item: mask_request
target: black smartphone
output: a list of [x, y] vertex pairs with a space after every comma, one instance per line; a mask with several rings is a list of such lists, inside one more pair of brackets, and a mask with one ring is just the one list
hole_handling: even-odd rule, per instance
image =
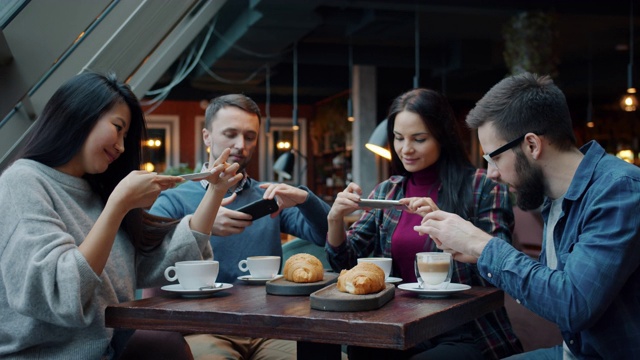
[[241, 207], [236, 210], [242, 212], [252, 216], [252, 220], [256, 220], [262, 217], [276, 212], [279, 208], [275, 199], [260, 199]]

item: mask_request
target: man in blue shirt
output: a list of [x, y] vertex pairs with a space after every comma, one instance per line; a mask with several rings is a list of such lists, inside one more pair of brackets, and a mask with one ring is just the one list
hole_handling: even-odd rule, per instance
[[543, 246], [538, 262], [504, 242], [490, 236], [454, 214], [438, 211], [426, 215], [416, 231], [430, 234], [444, 251], [452, 252], [458, 261], [477, 261], [478, 268], [483, 277], [506, 292], [522, 305], [559, 326], [564, 340], [563, 345], [518, 355], [511, 358], [538, 359], [596, 358], [627, 359], [636, 357], [640, 352], [640, 198], [640, 169], [607, 153], [595, 140], [577, 149], [566, 99], [550, 78], [525, 73], [504, 79], [492, 88], [472, 109], [466, 120], [470, 127], [476, 129], [488, 163], [499, 171], [501, 179], [516, 189], [518, 206], [528, 211], [543, 205], [542, 212], [545, 224]]
[[[243, 274], [238, 267], [239, 261], [250, 256], [263, 255], [282, 256], [280, 233], [287, 233], [324, 247], [326, 239], [329, 205], [303, 186], [294, 187], [286, 184], [256, 182], [247, 175], [246, 168], [257, 145], [260, 126], [260, 110], [253, 100], [242, 94], [232, 94], [218, 97], [212, 100], [205, 113], [205, 127], [202, 131], [204, 144], [210, 149], [209, 163], [213, 163], [225, 148], [231, 148], [228, 162], [241, 164], [238, 173], [243, 173], [243, 178], [234, 189], [230, 189], [217, 214], [210, 239], [215, 259], [221, 263], [217, 282], [233, 283]], [[279, 340], [207, 335], [186, 336], [195, 358], [204, 355], [207, 359], [228, 358], [252, 359], [257, 358], [281, 359], [291, 358], [296, 346], [295, 342]], [[173, 218], [180, 218], [195, 211], [206, 190], [207, 182], [188, 182], [176, 188], [162, 192], [150, 210], [151, 214]], [[276, 199], [279, 209], [276, 213], [253, 221], [250, 215], [234, 210], [261, 198]], [[203, 171], [208, 168], [208, 164], [204, 164]]]

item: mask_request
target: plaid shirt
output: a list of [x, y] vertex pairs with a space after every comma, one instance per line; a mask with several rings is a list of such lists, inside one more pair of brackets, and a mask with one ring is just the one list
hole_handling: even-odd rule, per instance
[[[393, 209], [374, 209], [364, 212], [360, 219], [354, 223], [347, 232], [346, 241], [340, 246], [335, 248], [326, 243], [328, 258], [334, 270], [347, 269], [356, 265], [358, 257], [378, 256], [391, 257], [391, 239], [400, 218], [401, 210]], [[485, 169], [470, 169], [469, 174], [473, 192], [469, 221], [482, 230], [509, 243], [511, 242], [511, 230], [513, 226], [513, 213], [507, 186], [495, 183], [487, 177]], [[522, 351], [522, 347], [513, 330], [504, 308], [481, 317], [473, 321], [474, 337], [486, 358], [502, 358]], [[396, 200], [404, 197], [405, 185], [408, 178], [401, 176], [393, 176], [388, 180], [381, 183], [370, 194], [368, 198]], [[476, 265], [456, 262], [451, 281], [476, 286], [493, 286], [480, 276]], [[425, 251], [439, 251], [432, 240], [428, 239]], [[440, 191], [438, 199], [443, 195]]]

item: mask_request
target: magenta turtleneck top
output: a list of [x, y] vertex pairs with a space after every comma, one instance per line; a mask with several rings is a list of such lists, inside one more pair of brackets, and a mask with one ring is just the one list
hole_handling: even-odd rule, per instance
[[[400, 218], [391, 240], [391, 253], [394, 265], [394, 269], [398, 272], [394, 275], [401, 277], [405, 283], [417, 281], [414, 269], [414, 260], [416, 252], [431, 251], [431, 241], [427, 235], [420, 235], [412, 228], [421, 223], [422, 216], [403, 211]], [[436, 163], [424, 169], [410, 174], [406, 183], [405, 197], [430, 197], [437, 205], [438, 201], [438, 191], [440, 187], [440, 183]]]

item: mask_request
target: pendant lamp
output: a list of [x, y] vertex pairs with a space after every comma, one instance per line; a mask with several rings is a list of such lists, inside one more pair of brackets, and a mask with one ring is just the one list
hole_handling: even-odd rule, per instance
[[630, 29], [629, 52], [629, 61], [627, 75], [627, 93], [621, 98], [620, 105], [623, 110], [629, 112], [635, 111], [638, 105], [638, 101], [636, 95], [636, 90], [633, 86], [633, 67], [634, 45], [634, 30], [633, 7], [633, 0], [630, 0]]

